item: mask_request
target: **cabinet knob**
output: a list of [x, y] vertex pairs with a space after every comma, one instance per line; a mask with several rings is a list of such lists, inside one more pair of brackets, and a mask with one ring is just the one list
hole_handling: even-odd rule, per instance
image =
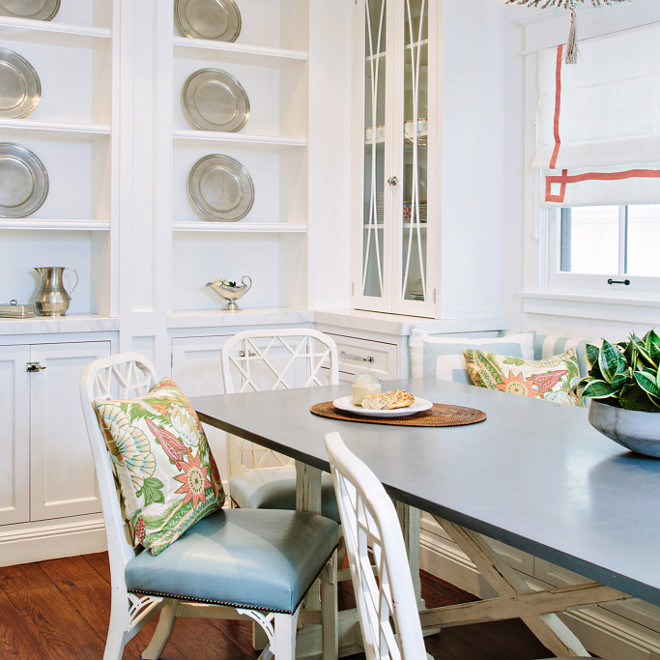
[[31, 373], [40, 371], [46, 369], [46, 366], [41, 365], [39, 362], [27, 362], [26, 365], [26, 372], [27, 372]]
[[390, 186], [394, 186], [398, 184], [398, 177], [396, 176], [390, 176], [389, 178], [388, 176], [387, 182]]

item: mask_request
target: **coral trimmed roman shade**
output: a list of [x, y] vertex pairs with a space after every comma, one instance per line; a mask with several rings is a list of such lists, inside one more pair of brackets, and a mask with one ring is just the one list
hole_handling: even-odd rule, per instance
[[660, 32], [660, 22], [647, 26], [581, 42], [578, 63], [568, 66], [563, 62], [564, 45], [539, 51], [539, 105], [537, 119], [537, 149], [533, 166], [542, 169], [544, 185], [542, 196], [544, 204], [563, 206], [660, 203]]

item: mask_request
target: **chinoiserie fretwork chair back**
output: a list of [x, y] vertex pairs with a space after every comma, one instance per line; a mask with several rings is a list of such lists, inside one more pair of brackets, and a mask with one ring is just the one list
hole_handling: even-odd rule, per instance
[[[222, 371], [225, 390], [228, 393], [284, 389], [318, 386], [338, 383], [338, 356], [335, 342], [330, 336], [312, 329], [290, 328], [286, 329], [257, 329], [243, 331], [226, 340], [222, 346]], [[240, 438], [232, 436], [228, 437], [228, 448], [230, 477], [242, 474], [245, 470], [293, 466], [293, 460]]]
[[93, 455], [105, 525], [112, 585], [111, 626], [122, 631], [113, 637], [114, 647], [110, 649], [111, 637], [109, 633], [104, 657], [120, 657], [124, 646], [139, 630], [142, 622], [148, 621], [163, 605], [163, 599], [149, 596], [140, 596], [127, 590], [125, 578], [126, 565], [137, 555], [139, 548], [133, 547], [129, 525], [123, 514], [120, 498], [111, 463], [95, 410], [95, 403], [102, 400], [135, 398], [147, 393], [157, 381], [154, 366], [138, 354], [126, 353], [98, 360], [88, 365], [81, 378], [80, 392], [84, 418]]
[[157, 382], [153, 364], [137, 353], [124, 353], [94, 361], [86, 366], [80, 380], [80, 397], [96, 470], [105, 524], [111, 575], [111, 611], [104, 660], [121, 660], [126, 643], [160, 610], [160, 618], [150, 644], [142, 653], [143, 658], [158, 659], [168, 639], [176, 616], [254, 620], [264, 629], [267, 645], [260, 658], [294, 660], [297, 628], [302, 600], [320, 574], [321, 580], [322, 649], [324, 657], [336, 657], [336, 550], [339, 529], [335, 522], [309, 512], [220, 509], [198, 521], [167, 548], [155, 556], [139, 546], [134, 546], [112, 466], [114, 460], [107, 448], [96, 411], [96, 402], [112, 399], [134, 399], [149, 392]]
[[417, 660], [428, 657], [425, 650], [415, 594], [402, 533], [394, 505], [380, 482], [370, 469], [346, 447], [338, 432], [325, 435], [326, 443], [356, 600], [365, 653], [367, 660], [390, 658], [394, 660]]

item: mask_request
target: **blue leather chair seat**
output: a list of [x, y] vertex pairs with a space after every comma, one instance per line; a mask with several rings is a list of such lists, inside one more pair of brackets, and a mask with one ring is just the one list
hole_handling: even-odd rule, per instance
[[332, 520], [307, 512], [247, 509], [222, 509], [198, 522], [163, 552], [155, 556], [145, 550], [129, 561], [126, 570], [126, 582], [129, 591], [145, 594], [176, 597], [180, 599], [292, 614], [338, 544], [338, 525]]
[[[251, 470], [230, 479], [229, 490], [232, 498], [238, 507], [256, 509], [283, 509], [294, 510], [296, 506], [296, 467], [282, 467], [263, 469]], [[322, 477], [322, 515], [339, 523], [339, 514], [331, 474], [323, 472]]]

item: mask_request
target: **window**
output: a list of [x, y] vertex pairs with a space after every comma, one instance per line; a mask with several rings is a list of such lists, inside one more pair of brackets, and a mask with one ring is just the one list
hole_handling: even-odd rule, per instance
[[622, 290], [628, 287], [637, 292], [660, 292], [660, 261], [657, 251], [660, 241], [660, 204], [565, 207], [551, 211], [549, 239], [547, 244], [550, 251], [548, 285], [554, 288], [590, 289], [595, 290]]
[[525, 161], [528, 165], [525, 181], [523, 311], [534, 314], [656, 325], [660, 316], [660, 158], [660, 111], [660, 60], [657, 56], [657, 44], [660, 37], [660, 2], [624, 6], [616, 13], [581, 8], [579, 54], [577, 65], [560, 65], [558, 47], [566, 38], [565, 15], [544, 14], [544, 19], [525, 24]]

